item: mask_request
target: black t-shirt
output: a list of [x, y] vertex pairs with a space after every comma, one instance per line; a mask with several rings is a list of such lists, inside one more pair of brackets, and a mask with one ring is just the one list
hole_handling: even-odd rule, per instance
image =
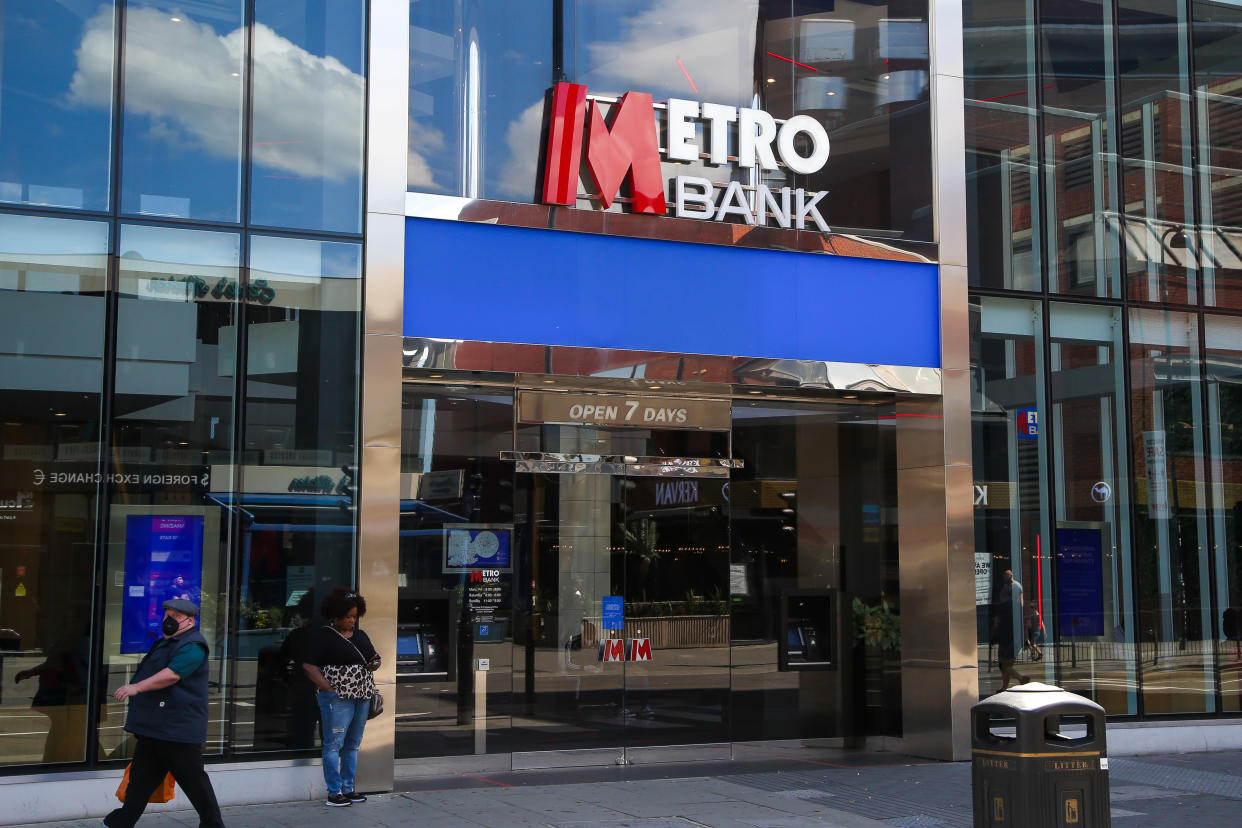
[[352, 636], [348, 640], [329, 626], [321, 626], [312, 633], [304, 649], [303, 661], [321, 668], [326, 666], [337, 665], [365, 664], [377, 653], [365, 632], [356, 628]]

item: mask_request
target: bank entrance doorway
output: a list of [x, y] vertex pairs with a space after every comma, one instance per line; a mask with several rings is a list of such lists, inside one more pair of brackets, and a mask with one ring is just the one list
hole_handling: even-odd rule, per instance
[[[777, 398], [726, 389], [718, 396], [586, 380], [553, 388], [524, 386], [519, 378], [502, 385], [407, 382], [404, 389], [397, 646], [396, 751], [398, 758], [506, 754], [515, 768], [730, 757], [737, 741], [852, 738], [900, 731], [900, 654], [895, 633], [898, 589], [893, 410], [891, 402]], [[865, 643], [855, 630], [861, 622], [890, 634]]]
[[[517, 551], [528, 563], [532, 623], [514, 670], [521, 682], [522, 714], [514, 716], [513, 731], [516, 739], [541, 750], [531, 761], [541, 764], [608, 761], [629, 762], [632, 752], [661, 746], [725, 744], [728, 739], [729, 637], [729, 475], [743, 463], [728, 456], [729, 400], [694, 400], [657, 400], [657, 406], [687, 415], [678, 428], [629, 425], [606, 414], [636, 405], [640, 415], [652, 401], [636, 397], [583, 395], [605, 409], [596, 423], [523, 423], [518, 426], [518, 440], [561, 450], [506, 453], [515, 466], [514, 524], [525, 528]], [[547, 417], [547, 412], [519, 393], [519, 418]], [[557, 401], [566, 415], [580, 412], [571, 398]]]

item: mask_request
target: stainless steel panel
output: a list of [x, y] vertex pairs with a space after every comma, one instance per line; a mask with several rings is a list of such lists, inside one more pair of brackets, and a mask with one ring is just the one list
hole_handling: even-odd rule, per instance
[[972, 462], [972, 441], [970, 399], [970, 369], [944, 371], [944, 376], [946, 384], [943, 398], [943, 436], [944, 464], [954, 466], [970, 466]]
[[945, 478], [946, 517], [947, 593], [949, 628], [949, 663], [954, 670], [967, 669], [977, 675], [977, 638], [974, 569], [974, 554], [973, 475], [972, 468], [968, 465], [947, 467]]
[[933, 0], [930, 7], [931, 43], [931, 67], [933, 75], [946, 75], [963, 77], [963, 25], [962, 4], [961, 0]]
[[726, 761], [732, 759], [732, 750], [731, 743], [720, 743], [645, 747], [630, 747], [626, 749], [626, 758], [633, 764], [649, 764], [679, 762]]
[[968, 585], [973, 590], [972, 565], [961, 566], [972, 546], [961, 530], [965, 524], [956, 491], [969, 482], [969, 466], [898, 469], [899, 541], [899, 573], [903, 617], [919, 621], [902, 625], [903, 691], [903, 731], [906, 748], [918, 754], [948, 759], [955, 756], [969, 722], [956, 695], [966, 695], [977, 701], [977, 677], [973, 649], [974, 642], [973, 591], [970, 595], [971, 609], [969, 616], [959, 608]]
[[943, 406], [940, 398], [899, 399], [896, 404], [896, 463], [898, 469], [943, 466], [945, 461], [944, 444], [944, 432], [946, 425], [943, 415]]
[[505, 202], [413, 192], [407, 192], [405, 199], [405, 214], [411, 217], [472, 222], [531, 228], [742, 247], [790, 250], [819, 254], [918, 262], [938, 261], [936, 244], [883, 237], [753, 226], [640, 214], [618, 213], [526, 203]]
[[367, 212], [404, 215], [408, 149], [409, 75], [409, 0], [373, 0], [370, 4], [370, 29], [368, 39], [368, 78]]
[[[368, 601], [364, 627], [384, 662], [375, 677], [386, 697], [386, 713], [368, 723], [359, 758], [357, 783], [359, 789], [369, 791], [392, 790], [393, 778], [396, 697], [395, 692], [398, 547], [400, 447], [395, 446], [363, 446], [359, 484], [359, 557], [358, 588]], [[400, 395], [399, 382], [392, 393]]]
[[966, 369], [970, 368], [969, 333], [969, 293], [967, 268], [959, 265], [940, 265], [941, 365], [943, 370]]
[[940, 263], [967, 266], [967, 230], [965, 176], [964, 84], [961, 76], [937, 75], [932, 78], [932, 112], [934, 165], [933, 170], [933, 196]]
[[[718, 393], [722, 388], [733, 393], [778, 394], [783, 390], [796, 391], [812, 390], [839, 391], [846, 395], [891, 394], [935, 395], [942, 393], [940, 368], [702, 355], [659, 352], [641, 352], [561, 346], [516, 345], [503, 343], [404, 337], [402, 363], [406, 369], [425, 369], [429, 374], [446, 371], [474, 371], [529, 375], [533, 353], [546, 371], [529, 382], [558, 383], [560, 377], [587, 378], [611, 389], [618, 380], [610, 377], [592, 377], [605, 364], [614, 369], [620, 365], [645, 372], [644, 383], [660, 385], [662, 389], [691, 393], [700, 388], [709, 393]], [[582, 383], [569, 382], [570, 387], [582, 387]]]
[[512, 753], [512, 770], [615, 765], [624, 763], [624, 752], [622, 747], [613, 748], [527, 752]]
[[367, 446], [380, 446], [401, 447], [401, 370], [400, 366], [402, 338], [391, 335], [366, 335], [363, 342], [362, 398], [362, 445]]
[[405, 255], [404, 217], [381, 213], [368, 213], [366, 223], [364, 299], [364, 332], [372, 334], [402, 335]]

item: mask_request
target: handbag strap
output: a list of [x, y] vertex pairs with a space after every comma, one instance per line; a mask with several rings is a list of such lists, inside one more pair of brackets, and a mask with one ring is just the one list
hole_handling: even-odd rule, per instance
[[333, 625], [324, 625], [328, 628], [335, 632], [344, 640], [352, 646], [360, 657], [362, 666], [366, 666], [368, 663], [367, 659], [363, 655], [358, 647], [354, 644], [350, 638], [346, 637]]

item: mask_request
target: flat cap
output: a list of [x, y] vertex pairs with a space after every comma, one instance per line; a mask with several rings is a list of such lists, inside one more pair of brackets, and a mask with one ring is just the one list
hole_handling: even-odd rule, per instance
[[164, 601], [162, 605], [162, 609], [167, 610], [171, 610], [185, 614], [189, 616], [197, 616], [199, 612], [199, 607], [189, 600], [182, 598], [175, 598]]

